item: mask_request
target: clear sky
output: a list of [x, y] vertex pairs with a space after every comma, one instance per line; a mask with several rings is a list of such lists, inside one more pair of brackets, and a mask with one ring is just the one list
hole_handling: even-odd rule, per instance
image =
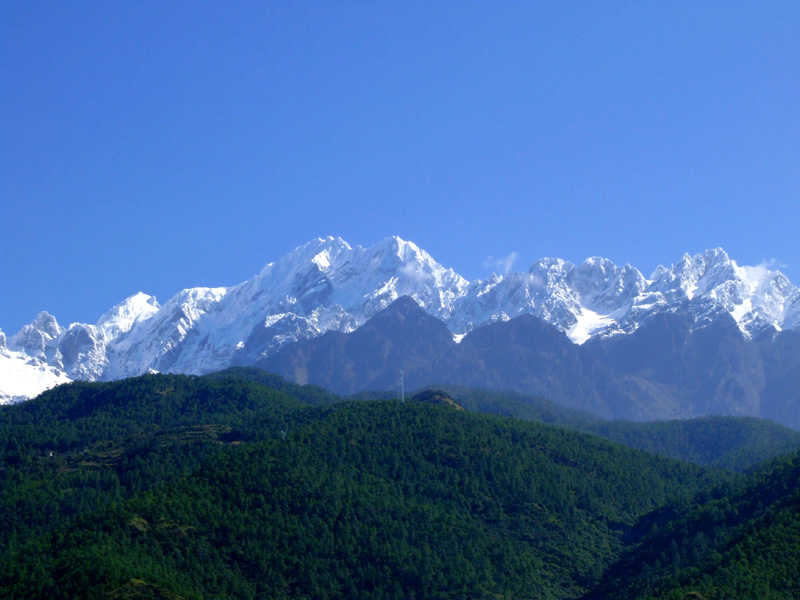
[[313, 237], [333, 235], [366, 247], [392, 234], [411, 240], [469, 279], [485, 277], [516, 255], [513, 269], [524, 270], [537, 258], [554, 255], [575, 262], [597, 255], [636, 266], [647, 275], [659, 264], [673, 264], [684, 254], [720, 246], [741, 264], [776, 263], [798, 286], [800, 277], [800, 2], [677, 1], [613, 2], [415, 2], [160, 2], [22, 2], [0, 0], [0, 329], [11, 335], [45, 309], [62, 323], [95, 321], [105, 310], [139, 290], [164, 301], [185, 287], [235, 285]]

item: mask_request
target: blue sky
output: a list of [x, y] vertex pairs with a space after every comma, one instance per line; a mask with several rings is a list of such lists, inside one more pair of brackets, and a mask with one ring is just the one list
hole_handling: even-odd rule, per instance
[[800, 2], [767, 2], [16, 2], [0, 0], [0, 328], [9, 335], [46, 309], [62, 323], [95, 321], [106, 309], [141, 289], [163, 301], [185, 287], [234, 285], [251, 277], [264, 265], [314, 237], [334, 235], [365, 247], [393, 234], [413, 241], [469, 279], [485, 277], [515, 254], [517, 270], [546, 255], [578, 262], [594, 254], [639, 267], [647, 275], [659, 264], [673, 264], [684, 254], [720, 246], [742, 265], [770, 261], [800, 283]]

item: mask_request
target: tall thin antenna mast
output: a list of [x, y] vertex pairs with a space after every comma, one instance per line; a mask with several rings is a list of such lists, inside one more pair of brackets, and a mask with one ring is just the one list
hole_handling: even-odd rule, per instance
[[404, 373], [402, 369], [400, 371], [400, 377], [399, 381], [401, 388], [401, 402], [405, 402], [404, 383]]

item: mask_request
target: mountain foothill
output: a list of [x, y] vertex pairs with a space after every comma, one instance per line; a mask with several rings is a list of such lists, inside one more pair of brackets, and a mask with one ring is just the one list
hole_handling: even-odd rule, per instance
[[800, 433], [760, 419], [721, 417], [652, 423], [612, 422], [538, 398], [471, 388], [429, 389], [407, 398], [340, 397], [312, 384], [302, 386], [255, 368], [235, 368], [204, 376], [150, 374], [113, 382], [78, 382], [57, 387], [32, 400], [0, 408], [0, 598], [231, 599], [282, 598], [544, 598], [549, 599], [796, 598], [800, 583], [796, 566], [800, 557]]

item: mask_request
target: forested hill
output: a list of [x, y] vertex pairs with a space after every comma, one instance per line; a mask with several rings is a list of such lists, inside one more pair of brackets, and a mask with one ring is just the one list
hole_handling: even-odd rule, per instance
[[646, 519], [648, 531], [640, 543], [630, 548], [619, 562], [609, 569], [602, 584], [586, 596], [584, 600], [656, 600], [710, 599], [745, 600], [779, 600], [800, 598], [800, 454], [794, 453], [775, 460], [747, 478], [709, 494], [701, 494], [694, 505], [683, 511], [657, 513]]
[[[395, 400], [344, 400], [317, 388], [299, 386], [248, 368], [204, 377], [150, 375], [107, 384], [75, 384], [59, 387], [30, 402], [0, 409], [0, 598], [232, 599], [271, 598], [619, 598], [623, 600], [702, 598], [797, 598], [800, 594], [796, 565], [800, 562], [800, 454], [787, 454], [745, 476], [697, 466], [632, 449], [563, 426], [470, 412], [503, 407], [500, 397], [428, 392], [403, 403]], [[582, 416], [542, 403], [534, 410], [553, 422]], [[700, 439], [721, 429], [712, 419], [693, 425]], [[644, 440], [666, 439], [683, 430], [667, 423], [668, 435], [647, 433]], [[642, 431], [621, 426], [625, 437], [636, 438]], [[583, 427], [600, 426], [590, 418]]]
[[724, 480], [719, 473], [621, 447], [593, 436], [537, 423], [468, 413], [446, 403], [380, 401], [332, 403], [310, 390], [317, 406], [238, 376], [195, 377], [153, 375], [107, 384], [80, 384], [60, 387], [35, 400], [0, 410], [0, 509], [4, 516], [0, 541], [0, 597], [47, 598], [327, 598], [571, 598], [586, 593], [633, 540], [639, 519], [662, 506], [686, 506], [700, 489]]
[[765, 418], [714, 416], [685, 420], [677, 420], [640, 423], [613, 421], [597, 423], [582, 429], [621, 443], [627, 446], [703, 465], [738, 471], [747, 471], [768, 460], [800, 449], [800, 432], [777, 424]]
[[630, 447], [697, 464], [744, 472], [765, 461], [790, 452], [800, 450], [800, 432], [780, 425], [770, 420], [752, 417], [711, 416], [691, 419], [645, 422], [606, 420], [591, 414], [557, 404], [547, 399], [513, 392], [477, 389], [460, 386], [436, 386], [447, 392], [468, 410], [543, 422], [592, 433]]

